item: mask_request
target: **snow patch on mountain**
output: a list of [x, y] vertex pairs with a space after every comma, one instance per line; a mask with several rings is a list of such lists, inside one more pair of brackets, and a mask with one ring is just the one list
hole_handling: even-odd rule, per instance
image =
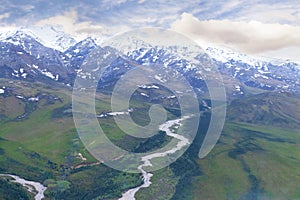
[[58, 50], [59, 51], [63, 52], [65, 51], [72, 46], [74, 46], [77, 42], [73, 37], [61, 31], [54, 27], [49, 25], [48, 25], [43, 26], [21, 27], [13, 30], [0, 32], [0, 41], [10, 42], [11, 43], [15, 45], [20, 45], [19, 41], [11, 39], [12, 38], [16, 37], [16, 35], [20, 35], [18, 36], [23, 38], [29, 36], [31, 37], [46, 47]]
[[[289, 64], [287, 63], [293, 64], [298, 67], [299, 70], [300, 68], [300, 64], [289, 60], [284, 60], [280, 59], [263, 57], [255, 56], [251, 56], [244, 53], [239, 52], [229, 49], [217, 47], [207, 47], [205, 51], [211, 58], [217, 61], [224, 63], [229, 63], [232, 61], [243, 63], [247, 64], [251, 66], [254, 66], [259, 69], [261, 73], [264, 73], [269, 70], [267, 66], [268, 63], [275, 65], [282, 66]], [[229, 64], [228, 67], [230, 67]]]
[[57, 28], [53, 26], [47, 25], [43, 26], [36, 26], [23, 29], [26, 33], [30, 32], [36, 36], [44, 46], [58, 50], [62, 52], [66, 51], [68, 48], [76, 44], [78, 42], [70, 35], [65, 33]]

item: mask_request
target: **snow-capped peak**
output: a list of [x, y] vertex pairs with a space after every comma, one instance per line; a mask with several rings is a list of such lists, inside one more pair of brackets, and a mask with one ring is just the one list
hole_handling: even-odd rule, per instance
[[230, 49], [222, 48], [211, 47], [207, 47], [205, 51], [211, 58], [217, 61], [224, 63], [231, 62], [231, 61], [243, 63], [247, 64], [251, 66], [261, 67], [268, 63], [275, 65], [284, 65], [291, 64], [297, 66], [299, 66], [299, 64], [295, 62], [293, 62], [289, 60], [278, 59], [263, 57], [254, 56], [248, 55], [244, 53], [238, 52]]
[[63, 32], [52, 26], [47, 25], [45, 26], [21, 27], [14, 30], [0, 32], [0, 40], [3, 41], [15, 43], [12, 41], [8, 39], [10, 38], [21, 39], [28, 38], [32, 38], [46, 47], [52, 48], [62, 52], [66, 51], [68, 48], [76, 44], [77, 42], [76, 40], [69, 35]]
[[243, 53], [236, 52], [230, 49], [221, 48], [209, 47], [206, 49], [206, 53], [210, 56], [217, 61], [219, 61], [225, 63], [231, 60], [242, 62], [251, 65], [257, 65], [259, 60], [256, 58], [251, 57]]
[[88, 46], [92, 46], [92, 47], [97, 45], [94, 38], [91, 37], [87, 37], [87, 38], [81, 41], [80, 40], [81, 45]]
[[25, 28], [22, 29], [30, 32], [36, 36], [44, 46], [58, 50], [62, 52], [66, 51], [68, 48], [76, 44], [78, 42], [70, 35], [65, 33], [57, 28], [53, 26], [47, 25], [43, 26], [37, 26]]
[[14, 29], [14, 30], [5, 31], [1, 30], [0, 33], [0, 41], [2, 41], [11, 36], [15, 33], [16, 33], [17, 30]]
[[22, 30], [15, 29], [17, 30], [12, 30], [7, 32], [1, 33], [0, 37], [0, 41], [1, 41], [14, 44], [14, 45], [18, 45], [25, 46], [25, 43], [28, 43], [30, 41], [35, 41], [40, 42], [40, 40], [35, 36], [31, 33], [29, 32], [25, 32]]

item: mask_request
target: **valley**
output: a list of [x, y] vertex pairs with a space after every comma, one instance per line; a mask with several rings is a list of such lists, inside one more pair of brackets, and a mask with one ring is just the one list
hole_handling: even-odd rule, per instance
[[[64, 40], [70, 46], [64, 46], [58, 49], [44, 44], [32, 35], [23, 30], [1, 37], [0, 64], [0, 174], [11, 174], [26, 180], [40, 183], [46, 188], [43, 199], [112, 199], [162, 200], [237, 199], [250, 200], [267, 199], [300, 199], [299, 187], [300, 183], [300, 101], [299, 64], [285, 60], [258, 59], [242, 54], [210, 48], [198, 52], [195, 58], [189, 57], [186, 48], [153, 46], [139, 41], [142, 45], [130, 50], [127, 55], [118, 56], [117, 50], [110, 46], [101, 47], [90, 37], [76, 43], [68, 37]], [[109, 62], [102, 78], [97, 84], [95, 99], [96, 116], [107, 137], [115, 145], [132, 153], [143, 153], [157, 150], [170, 143], [174, 137], [180, 142], [168, 152], [150, 154], [141, 160], [138, 173], [123, 172], [108, 167], [100, 160], [95, 159], [83, 144], [78, 134], [74, 123], [72, 105], [73, 86], [76, 77], [86, 80], [94, 80], [100, 67], [92, 73], [86, 71], [81, 67], [85, 60], [95, 48], [101, 53], [100, 58], [107, 58]], [[181, 73], [190, 85], [199, 102], [200, 120], [197, 132], [193, 141], [176, 132], [175, 124], [182, 126], [185, 132], [193, 125], [182, 116], [178, 98], [186, 91], [174, 91], [162, 86], [167, 81], [162, 74], [155, 74], [154, 78], [161, 83], [138, 84], [129, 102], [129, 108], [115, 112], [111, 108], [111, 99], [116, 82], [137, 66], [152, 65], [153, 63], [174, 69], [175, 79]], [[117, 124], [115, 118], [131, 117], [135, 123], [145, 127], [151, 121], [149, 111], [153, 104], [160, 104], [166, 111], [167, 121], [155, 130], [156, 134], [148, 138], [139, 138], [125, 133]], [[205, 158], [199, 159], [198, 154], [207, 132], [211, 117], [213, 103], [218, 106], [227, 106], [225, 126], [215, 147]], [[8, 177], [0, 176], [0, 199], [35, 199], [34, 195]], [[226, 102], [211, 101], [206, 82], [215, 78], [215, 72], [208, 67], [219, 69], [226, 93]], [[165, 168], [152, 172], [147, 172], [147, 165], [181, 149], [186, 150], [181, 157]], [[179, 51], [186, 53], [184, 57], [176, 57], [173, 53]], [[197, 64], [205, 61], [207, 55], [211, 56], [207, 65]], [[134, 132], [134, 127], [126, 127]], [[80, 88], [87, 91], [91, 88]], [[123, 159], [117, 156], [116, 160]]]
[[[253, 199], [258, 198], [274, 199], [278, 197], [299, 198], [297, 187], [300, 181], [298, 173], [300, 164], [299, 156], [300, 132], [293, 128], [298, 126], [299, 119], [296, 111], [287, 118], [283, 115], [288, 122], [283, 128], [274, 128], [274, 126], [282, 127], [281, 120], [270, 120], [274, 123], [269, 125], [268, 120], [264, 120], [266, 124], [257, 123], [251, 114], [252, 110], [243, 111], [252, 121], [245, 121], [243, 117], [237, 118], [235, 112], [244, 101], [249, 105], [257, 105], [257, 98], [240, 99], [238, 104], [234, 102], [229, 106], [225, 128], [218, 143], [209, 156], [201, 160], [197, 157], [209, 120], [209, 109], [204, 113], [201, 119], [199, 132], [192, 144], [185, 154], [174, 163], [165, 169], [154, 172], [151, 178], [152, 184], [147, 188], [141, 188], [135, 195], [135, 199], [150, 199], [158, 195], [163, 199], [196, 199], [200, 198], [221, 199], [225, 198], [240, 199]], [[29, 180], [40, 182], [49, 188], [45, 191], [46, 198], [58, 198], [63, 195], [67, 199], [93, 198], [104, 199], [113, 199], [120, 198], [122, 193], [143, 183], [140, 174], [128, 174], [110, 169], [101, 164], [93, 165], [96, 161], [85, 149], [77, 136], [70, 112], [71, 90], [47, 86], [39, 83], [20, 82], [8, 84], [8, 80], [2, 79], [1, 83], [12, 92], [6, 96], [1, 96], [2, 100], [10, 99], [17, 95], [21, 95], [26, 98], [43, 94], [60, 99], [51, 103], [47, 102], [47, 98], [42, 98], [36, 102], [26, 102], [22, 99], [16, 99], [20, 106], [11, 111], [2, 111], [0, 149], [1, 173], [15, 174]], [[126, 148], [133, 150], [139, 148], [139, 144], [144, 144], [146, 149], [151, 149], [151, 146], [168, 140], [167, 136], [162, 135], [160, 141], [148, 143], [144, 140], [136, 140], [123, 134], [118, 128], [114, 127], [111, 116], [98, 120], [103, 123], [109, 137], [120, 146], [126, 142]], [[279, 98], [290, 99], [286, 104], [294, 105], [300, 99], [296, 96], [291, 95], [287, 98], [285, 93], [258, 95], [267, 105], [268, 101], [264, 101], [262, 97], [275, 96]], [[98, 112], [109, 111], [108, 104], [104, 101], [106, 94], [98, 93], [100, 98], [97, 104]], [[17, 115], [22, 116], [26, 110], [30, 110], [25, 118], [18, 119]], [[274, 106], [278, 104], [273, 97], [274, 105], [269, 109], [275, 114]], [[28, 103], [32, 109], [26, 109], [26, 103]], [[78, 153], [82, 155], [87, 160], [82, 160]], [[285, 106], [284, 112], [288, 110], [289, 106]], [[264, 103], [258, 105], [265, 107]], [[80, 165], [85, 167], [75, 168]], [[17, 113], [12, 115], [6, 113]]]

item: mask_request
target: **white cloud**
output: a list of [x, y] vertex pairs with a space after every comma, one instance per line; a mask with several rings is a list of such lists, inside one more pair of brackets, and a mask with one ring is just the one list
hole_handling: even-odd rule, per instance
[[[223, 4], [222, 2], [219, 9], [215, 9], [214, 13], [216, 16], [221, 15], [238, 7], [242, 5], [240, 4], [243, 4], [243, 2], [239, 0], [233, 0], [229, 1], [225, 1]], [[213, 7], [214, 5], [215, 4], [210, 5]]]
[[9, 18], [10, 14], [11, 13], [3, 13], [5, 14], [1, 14], [0, 17], [0, 21], [4, 19]]
[[250, 22], [242, 21], [220, 20], [205, 20], [203, 21], [196, 18], [190, 14], [184, 13], [179, 20], [175, 21], [171, 26], [172, 29], [187, 35], [192, 38], [198, 41], [202, 41], [208, 43], [223, 44], [245, 52], [255, 54], [271, 51], [275, 51], [281, 49], [291, 47], [300, 46], [300, 26], [284, 25], [276, 23], [272, 24], [267, 24], [256, 21], [248, 21]]
[[[300, 34], [300, 4], [293, 0], [279, 1], [280, 0], [265, 1], [255, 0], [251, 1], [239, 0], [234, 0], [220, 1], [212, 0], [196, 1], [192, 0], [182, 1], [161, 1], [155, 0], [151, 1], [141, 0], [104, 0], [100, 2], [88, 3], [84, 1], [67, 1], [61, 5], [53, 3], [45, 3], [45, 7], [53, 8], [42, 13], [40, 3], [24, 4], [23, 6], [10, 5], [9, 1], [3, 2], [0, 6], [1, 11], [0, 18], [0, 30], [6, 29], [17, 26], [38, 26], [47, 24], [54, 25], [59, 25], [64, 32], [76, 37], [76, 39], [82, 39], [89, 36], [102, 38], [135, 28], [148, 27], [157, 27], [166, 28], [171, 26], [172, 29], [185, 34], [202, 43], [210, 43], [219, 44], [249, 53], [264, 53], [269, 52], [270, 56], [278, 52], [286, 52], [300, 46], [299, 40]], [[72, 11], [65, 11], [72, 7]], [[184, 13], [182, 12], [192, 13], [193, 15]], [[6, 22], [1, 23], [1, 20]]]
[[118, 6], [127, 2], [127, 0], [113, 0], [115, 1], [107, 0], [102, 0], [101, 3], [102, 4], [106, 5], [106, 7], [111, 7]]
[[16, 25], [14, 24], [8, 24], [4, 22], [1, 22], [2, 20], [10, 17], [10, 13], [5, 13], [1, 15], [0, 16], [0, 33], [5, 32], [3, 33], [14, 30], [16, 29]]
[[79, 22], [78, 19], [78, 15], [76, 11], [72, 10], [67, 12], [62, 15], [58, 15], [36, 22], [35, 26], [52, 25], [57, 25], [61, 27], [63, 31], [69, 34], [79, 38], [81, 39], [91, 35], [100, 35], [104, 33], [105, 31], [104, 27], [100, 25], [96, 24], [94, 24], [90, 21]]
[[141, 4], [145, 2], [147, 0], [139, 0], [138, 3]]
[[299, 55], [300, 50], [300, 46], [296, 46], [294, 47], [289, 47], [276, 50], [272, 51], [269, 51], [262, 54], [261, 55], [266, 57], [273, 58], [288, 59], [300, 63], [300, 53]]
[[236, 17], [237, 19], [246, 20], [255, 20], [264, 22], [269, 23], [282, 23], [282, 24], [286, 23], [291, 24], [300, 25], [300, 16], [299, 11], [300, 7], [299, 4], [293, 4], [282, 2], [278, 3], [280, 4], [259, 4], [261, 3], [254, 4], [246, 8], [241, 10], [238, 17]]

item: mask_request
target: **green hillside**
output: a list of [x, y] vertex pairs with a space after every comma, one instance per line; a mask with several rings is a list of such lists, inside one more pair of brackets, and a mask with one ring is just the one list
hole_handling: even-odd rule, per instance
[[234, 100], [228, 108], [228, 112], [227, 117], [229, 121], [242, 122], [271, 126], [274, 126], [283, 128], [298, 129], [300, 128], [300, 96], [292, 93], [271, 92], [269, 93], [264, 93], [252, 96], [245, 99]]
[[[214, 199], [218, 200], [223, 199], [300, 199], [299, 187], [300, 183], [300, 140], [299, 117], [300, 97], [289, 93], [264, 93], [242, 99], [232, 101], [228, 108], [226, 125], [219, 141], [211, 153], [205, 158], [200, 160], [197, 155], [206, 131], [210, 116], [209, 112], [204, 112], [201, 119], [197, 136], [187, 152], [174, 163], [168, 167], [153, 173], [152, 184], [149, 188], [141, 189], [136, 195], [136, 199], [150, 200], [155, 199]], [[122, 192], [142, 184], [140, 174], [132, 174], [120, 172], [106, 167], [93, 158], [84, 147], [78, 137], [73, 121], [71, 109], [71, 89], [34, 83], [22, 82], [13, 82], [1, 78], [0, 84], [5, 85], [7, 89], [5, 94], [0, 95], [0, 173], [6, 173], [15, 174], [26, 179], [40, 182], [47, 186], [46, 196], [50, 199], [116, 199], [121, 197]], [[112, 118], [108, 117], [99, 120], [107, 135], [115, 144], [127, 150], [135, 152], [143, 152], [159, 148], [169, 142], [169, 138], [162, 132], [148, 139], [140, 139], [129, 136], [124, 133], [117, 127]], [[151, 103], [138, 98], [131, 101], [131, 105], [136, 111], [132, 116], [137, 123], [147, 124], [148, 118], [141, 118], [148, 110]], [[26, 193], [19, 185], [0, 179], [2, 183], [0, 189], [0, 198], [4, 191], [17, 191], [20, 196], [25, 199], [32, 198], [32, 195]], [[110, 111], [109, 95], [105, 93], [98, 93], [96, 99], [96, 112], [101, 113]], [[175, 118], [179, 114], [178, 107], [170, 107], [177, 102], [160, 102], [169, 110], [168, 119]], [[11, 199], [17, 196], [15, 192], [10, 192], [6, 198]], [[32, 97], [39, 97], [39, 101], [27, 101]], [[157, 91], [162, 93], [167, 91]]]

